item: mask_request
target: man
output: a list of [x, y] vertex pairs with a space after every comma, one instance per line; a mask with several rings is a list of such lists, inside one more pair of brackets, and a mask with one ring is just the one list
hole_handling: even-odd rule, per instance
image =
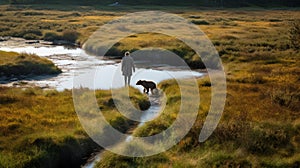
[[125, 56], [122, 59], [122, 68], [121, 68], [123, 76], [124, 76], [125, 84], [125, 86], [129, 86], [130, 84], [131, 77], [133, 72], [135, 72], [135, 68], [133, 59], [130, 55], [130, 52], [126, 51], [128, 52], [125, 52]]

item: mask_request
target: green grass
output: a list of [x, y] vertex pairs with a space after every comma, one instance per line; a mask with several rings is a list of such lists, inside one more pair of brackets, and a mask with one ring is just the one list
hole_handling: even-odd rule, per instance
[[19, 54], [18, 53], [10, 52], [0, 51], [0, 76], [13, 77], [17, 77], [23, 75], [23, 76], [30, 75], [39, 75], [56, 74], [61, 73], [61, 70], [57, 67], [49, 60], [45, 58], [42, 58], [36, 55], [23, 53]]
[[[226, 104], [222, 118], [217, 128], [209, 139], [203, 143], [198, 143], [198, 137], [210, 105], [210, 92], [211, 84], [208, 78], [199, 80], [199, 87], [202, 100], [197, 120], [189, 134], [174, 147], [158, 156], [152, 156], [156, 159], [149, 164], [148, 161], [153, 157], [137, 158], [125, 157], [109, 153], [104, 155], [103, 162], [98, 163], [98, 167], [124, 166], [141, 167], [298, 167], [300, 163], [299, 132], [300, 103], [299, 66], [299, 50], [291, 49], [288, 34], [291, 21], [295, 21], [298, 17], [295, 13], [288, 16], [278, 15], [273, 11], [222, 11], [218, 14], [212, 15], [208, 10], [201, 13], [194, 12], [192, 18], [204, 18], [211, 25], [200, 25], [201, 29], [211, 38], [219, 51], [227, 74], [227, 97]], [[180, 93], [173, 80], [158, 84], [168, 96], [168, 105], [161, 116], [134, 131], [135, 136], [149, 136], [159, 133], [167, 128], [176, 118], [180, 103]], [[189, 17], [192, 13], [184, 13], [183, 16]], [[139, 39], [138, 36], [129, 40]]]
[[[224, 62], [244, 62], [261, 61], [270, 64], [277, 63], [286, 58], [284, 55], [288, 55], [291, 51], [291, 44], [288, 37], [289, 31], [293, 21], [299, 19], [299, 11], [285, 10], [272, 10], [268, 11], [255, 9], [245, 10], [228, 9], [226, 10], [204, 10], [193, 8], [184, 7], [183, 9], [176, 7], [162, 7], [157, 9], [162, 11], [175, 13], [185, 18], [199, 26], [208, 36], [216, 46]], [[60, 40], [66, 40], [72, 43], [83, 45], [92, 33], [109, 21], [130, 12], [142, 11], [151, 9], [151, 7], [139, 8], [127, 8], [126, 6], [117, 11], [112, 8], [98, 7], [67, 6], [64, 11], [56, 6], [47, 10], [44, 6], [39, 5], [27, 6], [9, 6], [1, 5], [0, 9], [2, 16], [0, 16], [0, 36], [6, 36], [23, 37], [29, 39], [42, 39], [51, 41]], [[180, 41], [168, 36], [150, 33], [145, 33], [125, 38], [110, 49], [107, 55], [123, 55], [125, 51], [135, 51], [142, 48], [151, 47], [161, 47], [169, 50], [177, 54], [181, 57], [193, 68], [204, 68], [202, 63], [190, 48]], [[90, 53], [97, 54], [97, 48], [101, 44], [97, 41], [91, 44], [87, 49]]]
[[[283, 104], [277, 103], [269, 96], [270, 92], [267, 91], [270, 86], [254, 83], [249, 83], [229, 82], [228, 85], [226, 105], [222, 119], [217, 128], [209, 139], [203, 143], [198, 143], [198, 137], [209, 108], [210, 102], [210, 90], [211, 86], [206, 84], [208, 79], [201, 79], [199, 82], [199, 87], [202, 99], [198, 115], [198, 119], [186, 137], [170, 150], [159, 155], [142, 158], [136, 158], [121, 156], [109, 153], [105, 154], [102, 161], [98, 164], [98, 167], [110, 167], [115, 166], [120, 167], [124, 166], [139, 167], [240, 167], [262, 167], [266, 166], [273, 167], [290, 167], [299, 165], [300, 154], [299, 143], [299, 99], [300, 92], [296, 87], [292, 92], [297, 99], [289, 100], [294, 106], [287, 106]], [[161, 116], [139, 128], [134, 131], [134, 136], [148, 136], [157, 134], [169, 127], [176, 118], [180, 105], [180, 93], [172, 81], [160, 83], [159, 87], [163, 89], [167, 96], [167, 106], [164, 110]], [[284, 85], [284, 83], [277, 83], [277, 85]], [[273, 82], [267, 81], [271, 86]], [[287, 91], [283, 94], [289, 94]]]
[[[84, 162], [83, 158], [89, 156], [96, 149], [101, 148], [89, 138], [81, 126], [74, 110], [71, 91], [58, 92], [53, 90], [46, 91], [36, 88], [23, 89], [11, 88], [0, 88], [0, 153], [0, 163], [1, 167], [42, 167], [46, 166], [53, 167], [61, 167], [78, 166]], [[108, 104], [111, 97], [110, 91], [96, 91], [96, 95], [99, 107], [102, 111], [104, 115], [111, 125], [124, 132], [132, 127], [136, 125], [120, 114], [115, 108]], [[145, 95], [142, 95], [138, 90], [130, 88], [131, 101], [139, 108], [141, 103], [148, 101]]]

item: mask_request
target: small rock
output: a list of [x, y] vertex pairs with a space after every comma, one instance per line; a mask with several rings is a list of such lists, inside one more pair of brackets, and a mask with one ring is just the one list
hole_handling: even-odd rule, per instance
[[24, 42], [27, 44], [32, 44], [39, 43], [39, 40], [29, 40]]
[[27, 85], [29, 83], [26, 81], [21, 81], [20, 80], [19, 85]]
[[20, 83], [15, 82], [11, 85], [16, 86], [20, 85], [18, 84]]
[[48, 84], [45, 85], [40, 87], [41, 89], [45, 89], [50, 88]]

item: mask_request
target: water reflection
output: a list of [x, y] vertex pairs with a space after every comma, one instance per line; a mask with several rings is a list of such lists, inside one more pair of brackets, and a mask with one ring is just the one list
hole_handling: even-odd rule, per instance
[[[63, 72], [57, 76], [47, 76], [25, 79], [27, 82], [41, 86], [46, 86], [52, 87], [58, 90], [71, 89], [73, 88], [73, 75], [82, 80], [82, 87], [85, 87], [93, 89], [107, 89], [123, 87], [124, 85], [123, 78], [121, 75], [119, 60], [104, 60], [103, 57], [92, 56], [87, 54], [80, 48], [68, 48], [61, 46], [44, 46], [40, 44], [38, 46], [22, 45], [13, 46], [14, 42], [9, 46], [2, 41], [0, 44], [0, 50], [5, 51], [23, 52], [36, 54], [49, 59], [55, 63]], [[132, 75], [131, 86], [141, 89], [143, 88], [134, 84], [140, 79], [147, 80], [151, 80], [157, 83], [167, 79], [176, 78], [182, 78], [194, 76], [199, 77], [203, 75], [203, 73], [192, 71], [192, 73], [187, 70], [178, 69], [178, 66], [155, 65], [152, 65], [153, 68], [146, 67], [144, 62], [135, 57], [137, 66], [136, 72]], [[91, 74], [94, 74], [94, 83], [88, 80]]]

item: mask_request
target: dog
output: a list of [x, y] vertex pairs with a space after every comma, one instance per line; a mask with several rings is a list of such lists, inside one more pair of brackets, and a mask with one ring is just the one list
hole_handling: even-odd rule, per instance
[[152, 91], [157, 90], [156, 84], [152, 81], [140, 80], [136, 83], [136, 85], [140, 85], [144, 87], [144, 88], [143, 92], [148, 94], [149, 93], [149, 89], [151, 89], [151, 93], [154, 94], [154, 92]]

